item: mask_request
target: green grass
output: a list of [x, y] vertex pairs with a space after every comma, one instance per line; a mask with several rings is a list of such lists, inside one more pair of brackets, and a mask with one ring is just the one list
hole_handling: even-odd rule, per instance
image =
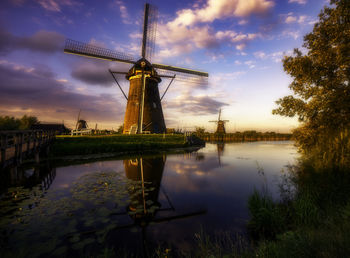
[[186, 142], [183, 135], [165, 135], [115, 135], [93, 136], [57, 136], [51, 150], [51, 154], [56, 157], [58, 156], [79, 155], [91, 154], [110, 153], [134, 152], [148, 151], [152, 151], [156, 152], [160, 150], [188, 147], [192, 145]]
[[338, 170], [327, 168], [321, 169], [317, 169], [305, 160], [291, 171], [289, 183], [295, 187], [295, 193], [288, 198], [278, 203], [272, 201], [269, 197], [257, 192], [253, 193], [249, 200], [249, 207], [251, 214], [251, 219], [248, 224], [252, 232], [260, 238], [256, 243], [256, 247], [251, 256], [262, 257], [350, 257], [350, 174], [348, 169]]

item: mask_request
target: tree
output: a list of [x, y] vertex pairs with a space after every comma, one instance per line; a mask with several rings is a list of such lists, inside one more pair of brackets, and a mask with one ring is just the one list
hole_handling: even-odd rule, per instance
[[14, 118], [15, 117], [4, 116], [0, 116], [0, 130], [18, 130], [20, 125], [20, 121], [19, 120]]
[[22, 130], [26, 130], [31, 129], [31, 126], [38, 123], [38, 121], [37, 117], [24, 115], [20, 120], [20, 124], [19, 129]]
[[349, 83], [350, 73], [350, 0], [331, 0], [331, 7], [325, 7], [319, 15], [319, 20], [314, 26], [313, 31], [305, 36], [303, 46], [305, 50], [294, 49], [294, 56], [288, 56], [283, 59], [284, 70], [294, 79], [289, 87], [295, 94], [277, 100], [278, 108], [273, 110], [273, 114], [277, 114], [292, 117], [297, 116], [302, 125], [294, 131], [295, 138], [302, 150], [309, 151], [327, 139], [334, 140], [342, 134], [349, 133], [350, 123], [350, 87]]
[[198, 135], [204, 134], [205, 132], [205, 128], [204, 127], [200, 127], [196, 126], [195, 129], [195, 133]]
[[122, 134], [123, 133], [124, 125], [123, 124], [119, 126], [117, 132], [118, 133]]
[[0, 130], [26, 130], [30, 129], [33, 124], [37, 124], [38, 123], [38, 119], [36, 118], [37, 117], [24, 115], [22, 118], [17, 118], [13, 117], [5, 116], [4, 117], [0, 116]]

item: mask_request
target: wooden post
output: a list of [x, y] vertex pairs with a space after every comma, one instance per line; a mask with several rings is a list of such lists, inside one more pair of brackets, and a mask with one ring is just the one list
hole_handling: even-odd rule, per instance
[[2, 168], [5, 167], [6, 160], [6, 156], [7, 140], [7, 134], [1, 134], [1, 160]]
[[19, 152], [18, 161], [20, 165], [22, 163], [23, 153], [23, 142], [24, 138], [23, 136], [23, 132], [20, 132], [18, 136], [17, 137], [18, 141], [19, 139]]
[[35, 155], [35, 161], [38, 165], [40, 162], [40, 148], [37, 148], [34, 155]]
[[18, 164], [19, 150], [19, 146], [18, 133], [14, 133], [16, 134], [13, 134], [13, 142], [15, 147], [15, 151], [14, 160], [16, 165]]

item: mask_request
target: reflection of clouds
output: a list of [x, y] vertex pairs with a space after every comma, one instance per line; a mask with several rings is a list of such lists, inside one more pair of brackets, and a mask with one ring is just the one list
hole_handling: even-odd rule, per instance
[[217, 148], [217, 144], [209, 144], [203, 149], [199, 150], [197, 155], [203, 155], [205, 158], [201, 160], [196, 159], [196, 155], [188, 155], [182, 158], [178, 156], [168, 156], [163, 183], [170, 190], [176, 193], [199, 194], [209, 194], [213, 196], [230, 196], [234, 195], [239, 196], [250, 193], [255, 187], [260, 188], [263, 182], [258, 174], [257, 162], [264, 169], [270, 189], [275, 195], [277, 192], [276, 178], [280, 173], [281, 169], [288, 163], [293, 163], [294, 157], [289, 154], [294, 147], [290, 142], [280, 142], [272, 143], [258, 142], [256, 143], [231, 143], [225, 145], [225, 151], [221, 157], [221, 159], [225, 165], [224, 167], [219, 167]]
[[[248, 217], [247, 200], [254, 188], [260, 189], [263, 181], [257, 170], [257, 163], [264, 168], [264, 174], [267, 178], [269, 189], [273, 194], [277, 192], [277, 187], [271, 180], [272, 176], [279, 177], [281, 168], [294, 156], [289, 153], [296, 151], [291, 143], [272, 143], [260, 142], [256, 143], [231, 143], [225, 144], [225, 149], [221, 158], [225, 163], [225, 167], [219, 167], [217, 144], [209, 144], [204, 148], [194, 153], [182, 155], [171, 155], [167, 156], [161, 184], [163, 189], [170, 199], [176, 211], [157, 211], [156, 218], [162, 218], [207, 209], [207, 213], [204, 215], [161, 223], [151, 224], [147, 227], [147, 239], [155, 242], [164, 241], [183, 250], [191, 247], [190, 241], [194, 241], [194, 234], [201, 230], [201, 226], [205, 225], [205, 229], [211, 232], [225, 230], [229, 227], [235, 230], [242, 230]], [[121, 177], [125, 175], [122, 159], [113, 161], [100, 161], [92, 163], [57, 168], [57, 175], [54, 184], [58, 187], [71, 187], [71, 183], [83, 175], [100, 171], [121, 171]], [[134, 238], [136, 234], [130, 234], [120, 231], [113, 235], [113, 239], [123, 240]], [[169, 208], [169, 204], [163, 191], [160, 190], [158, 200], [164, 208]], [[242, 157], [250, 159], [240, 159], [236, 157]]]

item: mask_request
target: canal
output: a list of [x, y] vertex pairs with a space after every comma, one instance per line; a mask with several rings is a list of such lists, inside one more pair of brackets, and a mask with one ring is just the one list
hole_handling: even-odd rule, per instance
[[206, 147], [190, 153], [137, 156], [122, 160], [111, 160], [88, 162], [77, 165], [53, 166], [48, 163], [37, 169], [14, 170], [2, 180], [0, 207], [0, 248], [3, 254], [18, 256], [78, 256], [102, 254], [110, 251], [114, 252], [144, 254], [158, 247], [189, 251], [196, 245], [196, 237], [201, 232], [211, 236], [225, 234], [246, 236], [246, 225], [249, 215], [247, 200], [254, 189], [268, 191], [275, 199], [279, 198], [279, 184], [282, 174], [287, 172], [287, 166], [293, 164], [298, 154], [291, 141], [276, 141], [274, 142], [222, 143], [221, 144], [207, 143]]

